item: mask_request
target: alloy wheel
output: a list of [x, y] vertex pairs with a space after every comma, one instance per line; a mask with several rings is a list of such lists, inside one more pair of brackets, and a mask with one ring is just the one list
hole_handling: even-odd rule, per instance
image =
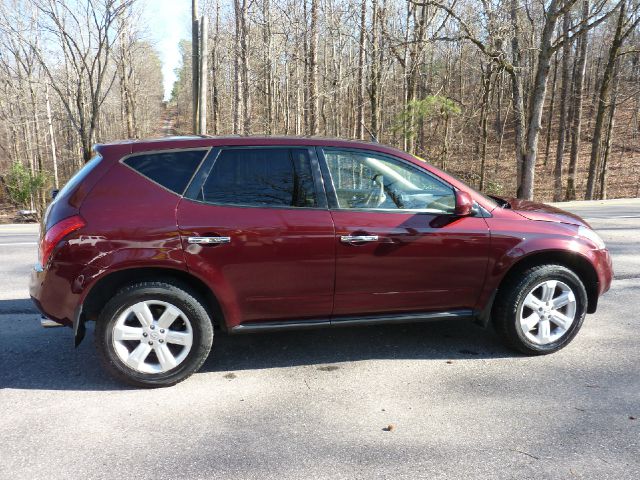
[[574, 291], [565, 283], [557, 280], [548, 280], [537, 285], [529, 291], [519, 309], [517, 324], [522, 334], [530, 341], [538, 345], [547, 345], [555, 342], [568, 332], [575, 320], [577, 307]]
[[112, 329], [113, 346], [119, 359], [130, 368], [141, 373], [153, 374], [164, 373], [173, 369], [182, 363], [190, 352], [193, 342], [193, 330], [190, 322], [186, 315], [177, 307], [167, 302], [156, 300], [146, 300], [130, 306], [119, 315]]

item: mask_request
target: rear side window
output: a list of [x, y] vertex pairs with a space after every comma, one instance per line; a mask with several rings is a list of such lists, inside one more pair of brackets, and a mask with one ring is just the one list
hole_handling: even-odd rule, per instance
[[207, 152], [206, 150], [190, 150], [186, 151], [171, 151], [137, 155], [124, 159], [124, 163], [146, 177], [171, 191], [179, 194], [183, 193], [194, 173]]
[[225, 149], [220, 153], [214, 164], [212, 169], [199, 194], [199, 200], [211, 203], [250, 206], [317, 207], [316, 196], [309, 155], [306, 149], [272, 148]]
[[65, 197], [84, 181], [87, 177], [98, 165], [102, 159], [102, 156], [98, 155], [94, 155], [81, 169], [72, 176], [56, 196], [53, 202], [54, 203]]

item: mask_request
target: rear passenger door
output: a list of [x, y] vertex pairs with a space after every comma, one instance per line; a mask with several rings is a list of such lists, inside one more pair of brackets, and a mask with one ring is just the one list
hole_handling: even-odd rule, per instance
[[188, 268], [206, 282], [216, 294], [224, 312], [227, 325], [232, 328], [243, 323], [320, 318], [328, 318], [332, 313], [334, 286], [335, 234], [331, 215], [328, 211], [315, 150], [310, 148], [258, 147], [234, 147], [212, 151], [199, 170], [178, 207], [177, 218]]

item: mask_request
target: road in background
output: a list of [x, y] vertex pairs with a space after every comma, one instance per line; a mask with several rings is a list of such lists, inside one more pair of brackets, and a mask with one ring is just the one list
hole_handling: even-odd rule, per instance
[[234, 479], [301, 478], [461, 478], [640, 479], [640, 318], [637, 313], [640, 302], [640, 200], [615, 200], [602, 202], [575, 202], [561, 206], [586, 218], [603, 236], [613, 254], [616, 279], [610, 292], [602, 298], [597, 314], [589, 316], [574, 343], [554, 355], [526, 358], [504, 348], [492, 333], [465, 322], [453, 322], [262, 334], [235, 337], [215, 336], [213, 352], [200, 373], [172, 388], [148, 391], [124, 388], [104, 375], [94, 353], [91, 330], [79, 349], [73, 349], [70, 329], [41, 330], [27, 294], [28, 271], [36, 256], [36, 226], [0, 226], [0, 410], [0, 478], [24, 479], [109, 478], [219, 478]]

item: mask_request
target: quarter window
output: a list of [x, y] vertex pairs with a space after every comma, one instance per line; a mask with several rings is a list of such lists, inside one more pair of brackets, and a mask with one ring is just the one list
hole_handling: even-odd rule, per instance
[[309, 156], [307, 149], [271, 148], [235, 148], [223, 150], [215, 161], [211, 171], [199, 194], [199, 199], [211, 203], [250, 206], [317, 207], [316, 195]]
[[324, 154], [333, 183], [339, 208], [346, 209], [368, 209], [415, 210], [438, 214], [451, 213], [455, 210], [455, 193], [451, 187], [425, 172], [387, 156], [360, 151], [325, 149]]
[[185, 151], [173, 151], [136, 155], [125, 159], [124, 163], [148, 178], [166, 188], [178, 194], [182, 195], [195, 171], [207, 152], [206, 150], [189, 150]]

